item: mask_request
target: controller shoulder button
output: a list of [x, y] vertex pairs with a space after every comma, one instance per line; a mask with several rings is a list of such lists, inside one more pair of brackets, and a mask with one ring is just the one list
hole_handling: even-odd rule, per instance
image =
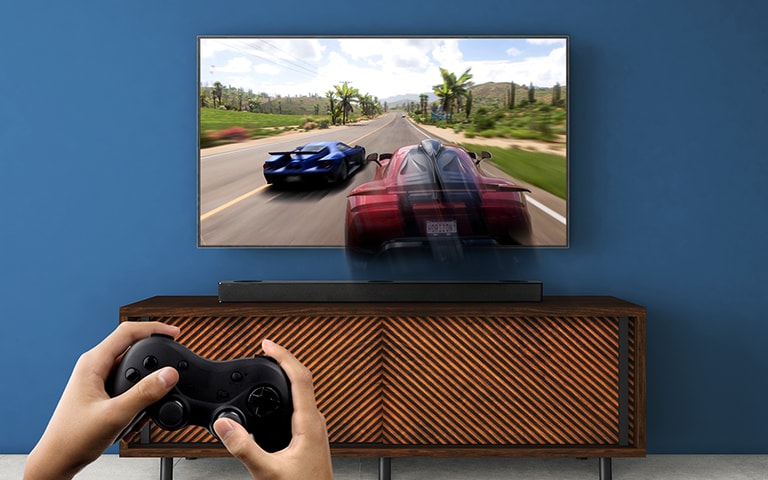
[[150, 338], [163, 338], [174, 341], [176, 340], [171, 336], [163, 334], [155, 333], [150, 335]]

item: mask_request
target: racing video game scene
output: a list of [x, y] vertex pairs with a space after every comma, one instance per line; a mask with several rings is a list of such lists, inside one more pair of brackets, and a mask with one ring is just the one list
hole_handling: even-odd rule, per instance
[[342, 247], [355, 254], [377, 256], [389, 250], [449, 243], [463, 249], [477, 246], [568, 247], [568, 145], [568, 37], [468, 37], [442, 38], [340, 37], [252, 37], [199, 37], [198, 42], [198, 101], [199, 141], [198, 174], [198, 246], [203, 247]]

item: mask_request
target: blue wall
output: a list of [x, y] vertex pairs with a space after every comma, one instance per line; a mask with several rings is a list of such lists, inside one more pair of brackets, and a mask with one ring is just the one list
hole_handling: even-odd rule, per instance
[[[5, 2], [0, 19], [0, 315], [1, 453], [26, 453], [41, 433], [79, 353], [94, 345], [116, 325], [119, 306], [156, 294], [216, 294], [217, 280], [241, 278], [292, 279], [345, 279], [354, 277], [339, 250], [201, 250], [196, 248], [196, 36], [202, 34], [566, 34], [571, 36], [570, 95], [571, 109], [571, 248], [505, 256], [502, 262], [520, 278], [544, 280], [546, 294], [610, 294], [648, 307], [648, 448], [650, 453], [768, 453], [768, 350], [764, 346], [768, 333], [768, 233], [764, 210], [768, 203], [766, 142], [768, 95], [768, 4], [759, 0], [744, 1], [475, 0], [461, 13], [434, 0], [419, 2], [397, 0], [360, 8], [346, 19], [331, 10], [326, 2], [274, 2], [175, 0]], [[457, 279], [477, 277], [476, 270], [460, 266], [448, 274]]]

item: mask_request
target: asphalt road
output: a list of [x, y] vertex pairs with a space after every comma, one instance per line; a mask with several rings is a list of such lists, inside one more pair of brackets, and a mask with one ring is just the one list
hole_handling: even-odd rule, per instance
[[[356, 185], [372, 180], [375, 163], [353, 173], [344, 184], [330, 187], [290, 188], [276, 188], [266, 184], [262, 172], [262, 164], [269, 156], [268, 151], [289, 150], [311, 141], [336, 140], [352, 145], [357, 144], [364, 146], [367, 153], [389, 153], [401, 146], [417, 143], [428, 136], [398, 112], [392, 112], [368, 122], [327, 130], [275, 138], [272, 142], [255, 144], [217, 153], [202, 151], [199, 171], [200, 213], [199, 242], [201, 246], [344, 246], [344, 219], [347, 195]], [[563, 209], [561, 205], [544, 206], [542, 210], [533, 204], [529, 207], [532, 217], [535, 244], [544, 245], [564, 245], [566, 225], [551, 213]], [[545, 192], [534, 193], [531, 198], [538, 195], [546, 202], [558, 203]], [[485, 165], [486, 173], [495, 176], [505, 176], [490, 165]]]

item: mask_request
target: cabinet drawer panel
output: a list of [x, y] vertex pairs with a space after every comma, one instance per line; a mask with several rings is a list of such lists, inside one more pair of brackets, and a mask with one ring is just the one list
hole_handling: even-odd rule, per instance
[[395, 445], [545, 445], [558, 446], [581, 445], [617, 445], [619, 441], [618, 329], [616, 318], [480, 317], [405, 317], [387, 318], [384, 336], [384, 379], [384, 442]]
[[[219, 317], [162, 317], [142, 318], [177, 325], [183, 330], [177, 341], [201, 356], [214, 360], [223, 360], [262, 354], [261, 341], [267, 337], [290, 350], [313, 374], [317, 404], [325, 417], [331, 444], [360, 444], [379, 443], [381, 439], [381, 401], [380, 334], [379, 323], [375, 317], [282, 315], [277, 316]], [[151, 426], [149, 443], [176, 444], [214, 444], [219, 443], [206, 430], [198, 427], [190, 427], [176, 431], [167, 431]]]

